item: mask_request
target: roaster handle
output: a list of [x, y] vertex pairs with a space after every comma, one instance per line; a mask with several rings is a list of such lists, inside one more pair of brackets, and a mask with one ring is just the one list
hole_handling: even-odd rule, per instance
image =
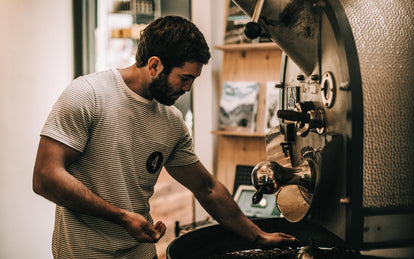
[[244, 31], [244, 33], [247, 37], [251, 39], [255, 39], [258, 37], [263, 35], [262, 30], [258, 23], [265, 0], [257, 0], [253, 15], [252, 16], [252, 20], [246, 24]]
[[279, 118], [284, 119], [291, 121], [298, 121], [302, 122], [307, 123], [310, 121], [310, 116], [308, 113], [300, 112], [289, 110], [278, 110], [277, 115]]
[[252, 203], [255, 204], [259, 203], [262, 200], [264, 192], [263, 191], [263, 190], [265, 186], [263, 185], [260, 186], [260, 187], [253, 196], [252, 199]]

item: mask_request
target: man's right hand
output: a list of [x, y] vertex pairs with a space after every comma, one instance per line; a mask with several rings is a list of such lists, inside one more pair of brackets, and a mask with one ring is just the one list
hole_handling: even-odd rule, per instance
[[139, 242], [144, 243], [156, 243], [164, 235], [166, 230], [166, 226], [163, 222], [159, 221], [153, 226], [148, 222], [146, 218], [139, 214], [130, 212], [127, 212], [125, 216], [124, 223], [123, 225], [129, 234]]

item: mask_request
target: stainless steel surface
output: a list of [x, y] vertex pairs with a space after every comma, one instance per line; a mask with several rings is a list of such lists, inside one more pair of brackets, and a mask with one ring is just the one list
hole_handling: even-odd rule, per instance
[[402, 214], [398, 214], [394, 215], [380, 215], [366, 216], [364, 219], [364, 242], [370, 243], [371, 242], [387, 242], [395, 240], [414, 240], [414, 236], [413, 232], [414, 228], [414, 221], [412, 215]]
[[257, 190], [252, 199], [252, 203], [255, 204], [259, 203], [263, 196], [263, 194], [271, 194], [275, 193], [276, 203], [279, 209], [286, 219], [291, 222], [297, 222], [303, 219], [307, 214], [313, 199], [313, 189], [314, 191], [317, 175], [317, 161], [307, 156], [298, 167], [292, 168], [284, 167], [273, 161], [263, 161], [257, 164], [254, 168], [251, 175], [253, 185]]
[[412, 131], [414, 124], [414, 61], [414, 1], [410, 0], [389, 1], [367, 0], [363, 1], [353, 0], [341, 0], [353, 31], [360, 64], [363, 89], [364, 115], [364, 145], [363, 168], [364, 172], [363, 199], [363, 206], [369, 208], [408, 207], [414, 208], [414, 135]]
[[252, 17], [252, 22], [256, 22], [256, 23], [258, 22], [261, 15], [262, 10], [263, 6], [265, 0], [257, 0], [256, 3], [256, 4]]
[[309, 190], [301, 186], [297, 185], [285, 185], [280, 188], [276, 195], [277, 205], [282, 215], [290, 222], [296, 223], [301, 221], [307, 216], [312, 203], [313, 195]]
[[[298, 128], [297, 135], [304, 137], [312, 130], [320, 134], [324, 133], [326, 124], [326, 119], [325, 110], [321, 107], [317, 107], [311, 102], [304, 102], [300, 103], [296, 103], [295, 107], [295, 111], [291, 110], [279, 110], [276, 115], [281, 119], [287, 121], [296, 122], [296, 127]], [[305, 108], [307, 105], [308, 109]]]
[[[271, 35], [273, 40], [296, 62], [307, 75], [311, 74], [317, 62], [317, 16], [314, 15], [313, 1], [293, 0], [295, 1], [283, 0], [272, 1], [266, 0], [263, 5], [260, 18], [258, 23], [267, 33]], [[256, 4], [256, 0], [236, 0], [235, 3], [250, 16], [253, 15]]]
[[300, 185], [308, 189], [313, 189], [314, 180], [312, 177], [312, 173], [310, 165], [306, 161], [301, 165], [297, 167], [293, 168], [286, 168], [273, 161], [262, 161], [255, 166], [251, 174], [252, 180], [253, 185], [258, 189], [262, 189], [264, 194], [272, 194], [278, 191], [283, 185], [287, 185], [292, 184]]

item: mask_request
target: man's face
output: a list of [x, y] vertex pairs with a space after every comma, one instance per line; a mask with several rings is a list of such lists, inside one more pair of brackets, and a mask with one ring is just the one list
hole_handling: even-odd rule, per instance
[[203, 64], [195, 62], [187, 62], [181, 67], [174, 67], [168, 75], [162, 72], [151, 82], [149, 86], [149, 90], [153, 98], [154, 98], [159, 102], [165, 105], [173, 105], [178, 98], [187, 91], [190, 91], [195, 78], [199, 76], [201, 72]]

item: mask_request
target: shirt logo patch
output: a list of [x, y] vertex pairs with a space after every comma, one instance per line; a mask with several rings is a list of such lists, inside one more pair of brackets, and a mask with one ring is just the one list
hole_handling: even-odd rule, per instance
[[163, 160], [163, 156], [161, 152], [153, 152], [148, 158], [146, 164], [146, 168], [149, 173], [154, 174], [159, 170], [162, 164]]

